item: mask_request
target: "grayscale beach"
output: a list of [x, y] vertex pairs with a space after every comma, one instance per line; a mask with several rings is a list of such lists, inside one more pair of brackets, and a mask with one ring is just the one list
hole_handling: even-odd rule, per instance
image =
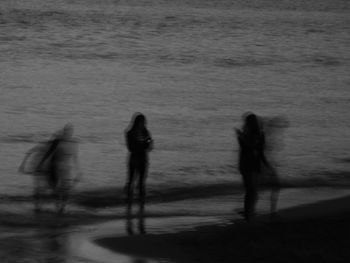
[[[0, 0], [0, 177], [0, 262], [215, 262], [227, 262], [219, 254], [233, 255], [231, 250], [220, 250], [217, 243], [236, 246], [240, 237], [246, 236], [260, 240], [269, 233], [273, 246], [282, 240], [271, 238], [282, 229], [266, 230], [269, 204], [268, 189], [263, 187], [259, 195], [256, 235], [250, 237], [240, 214], [243, 204], [243, 188], [238, 166], [239, 145], [234, 130], [242, 126], [242, 115], [249, 110], [266, 119], [276, 117], [285, 120], [287, 124], [277, 136], [271, 158], [280, 178], [282, 189], [278, 204], [279, 224], [286, 226], [285, 236], [295, 231], [301, 240], [328, 240], [318, 229], [334, 227], [333, 243], [340, 250], [328, 250], [323, 262], [330, 262], [333, 253], [341, 254], [335, 261], [342, 262], [350, 256], [342, 250], [346, 240], [340, 233], [349, 233], [348, 212], [343, 198], [349, 195], [350, 177], [350, 88], [350, 2], [346, 0], [192, 0]], [[67, 123], [74, 124], [74, 134], [79, 144], [79, 158], [83, 176], [73, 189], [64, 215], [57, 215], [54, 201], [48, 194], [42, 214], [35, 214], [33, 210], [33, 176], [17, 172], [27, 151], [39, 142], [47, 140]], [[147, 199], [143, 216], [146, 234], [136, 233], [140, 218], [135, 204], [132, 223], [136, 234], [128, 237], [124, 187], [127, 175], [127, 151], [125, 133], [134, 112], [142, 112], [147, 118], [147, 125], [154, 141], [147, 180]], [[145, 243], [159, 245], [163, 237], [166, 242], [163, 253], [145, 251], [141, 245]], [[282, 243], [291, 248], [285, 255], [295, 254], [296, 262], [304, 262], [296, 243]], [[295, 229], [309, 229], [316, 220], [314, 238]], [[307, 204], [315, 214], [311, 219], [300, 211]], [[244, 254], [237, 255], [237, 262], [257, 262]], [[317, 213], [314, 204], [320, 201], [327, 215]], [[306, 224], [302, 225], [288, 218], [292, 212]], [[236, 241], [223, 234], [231, 231], [239, 236]], [[212, 254], [208, 253], [211, 242], [215, 243]], [[277, 255], [271, 262], [284, 262]], [[188, 243], [189, 251], [177, 243]], [[193, 238], [192, 233], [198, 233], [198, 244]], [[257, 241], [256, 246], [270, 250]], [[316, 251], [317, 243], [309, 251]], [[240, 248], [246, 252], [252, 248]]]
[[[159, 262], [232, 262], [232, 255], [236, 254], [238, 262], [254, 262], [266, 253], [272, 255], [271, 262], [285, 262], [313, 260], [344, 262], [349, 258], [347, 247], [349, 240], [349, 188], [322, 187], [309, 189], [301, 188], [290, 188], [283, 191], [280, 197], [278, 217], [271, 221], [269, 214], [269, 193], [263, 192], [259, 201], [258, 219], [254, 225], [245, 224], [238, 212], [241, 208], [242, 198], [241, 192], [209, 198], [182, 199], [170, 202], [149, 203], [141, 219], [136, 205], [132, 218], [127, 218], [124, 206], [90, 210], [82, 210], [72, 204], [65, 215], [57, 215], [52, 205], [48, 204], [46, 212], [39, 215], [32, 213], [31, 208], [23, 204], [16, 204], [21, 209], [8, 211], [2, 206], [1, 219], [0, 255], [3, 262], [67, 262], [71, 263], [82, 262], [119, 262], [123, 263], [140, 262], [148, 263]], [[140, 222], [145, 230], [145, 234], [140, 234]], [[132, 236], [127, 230], [129, 225], [133, 230]], [[304, 242], [302, 251], [299, 247], [299, 242]], [[255, 252], [249, 256], [251, 248]], [[281, 251], [274, 250], [278, 246]], [[284, 233], [278, 233], [282, 229]]]

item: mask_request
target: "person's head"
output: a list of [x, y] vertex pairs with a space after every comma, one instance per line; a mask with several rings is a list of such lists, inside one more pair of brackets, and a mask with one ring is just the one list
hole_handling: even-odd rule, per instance
[[260, 131], [259, 122], [258, 118], [254, 113], [248, 112], [250, 113], [246, 113], [243, 115], [244, 121], [244, 130], [251, 133], [255, 133]]
[[132, 128], [135, 129], [135, 128], [137, 129], [144, 128], [146, 125], [146, 120], [145, 116], [141, 113], [135, 113], [133, 117], [133, 123]]
[[74, 128], [72, 124], [71, 123], [67, 123], [64, 127], [62, 131], [62, 136], [64, 139], [68, 139], [72, 137], [73, 136]]

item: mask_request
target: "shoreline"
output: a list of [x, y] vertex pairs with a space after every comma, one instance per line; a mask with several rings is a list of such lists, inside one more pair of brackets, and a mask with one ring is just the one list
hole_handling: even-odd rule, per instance
[[[145, 210], [142, 219], [138, 206], [134, 206], [130, 218], [125, 206], [109, 207], [104, 207], [100, 209], [91, 209], [70, 204], [66, 214], [62, 215], [56, 214], [54, 203], [47, 203], [45, 212], [38, 214], [33, 213], [33, 206], [32, 202], [20, 203], [12, 203], [5, 202], [1, 204], [1, 215], [0, 222], [2, 233], [0, 240], [0, 255], [4, 262], [20, 262], [25, 258], [28, 263], [59, 261], [63, 261], [75, 263], [82, 262], [118, 262], [122, 263], [141, 262], [160, 262], [159, 257], [169, 258], [168, 262], [230, 262], [224, 257], [236, 257], [244, 263], [244, 258], [240, 259], [241, 254], [233, 255], [231, 250], [237, 248], [242, 252], [251, 250], [254, 245], [243, 241], [250, 237], [260, 247], [265, 247], [256, 242], [266, 239], [276, 243], [279, 233], [287, 233], [290, 226], [277, 221], [272, 225], [262, 224], [247, 228], [240, 218], [238, 211], [242, 208], [242, 192], [235, 194], [214, 196], [203, 198], [188, 199], [169, 202], [150, 202], [146, 204]], [[341, 215], [335, 213], [340, 206], [341, 202], [335, 206], [328, 204], [329, 209], [325, 210], [320, 208], [311, 210], [306, 206], [300, 205], [322, 201], [320, 207], [324, 201], [330, 199], [338, 200], [350, 194], [350, 188], [328, 188], [291, 188], [282, 190], [278, 205], [281, 216], [283, 213], [291, 219], [296, 208], [304, 207], [303, 218], [309, 213], [316, 218], [323, 218], [331, 224], [325, 227], [338, 238], [336, 229], [340, 230], [340, 226], [349, 227], [340, 220]], [[259, 199], [257, 210], [258, 215], [268, 214], [269, 209], [269, 192], [262, 192]], [[309, 231], [316, 224], [306, 227], [299, 222], [293, 226], [300, 225], [299, 230], [290, 231], [293, 235], [302, 229]], [[316, 210], [321, 212], [325, 211], [338, 220], [331, 220], [316, 214]], [[134, 232], [132, 236], [127, 236], [129, 222]], [[324, 224], [320, 220], [316, 220], [320, 226], [324, 229]], [[316, 244], [323, 238], [319, 238], [312, 242]], [[142, 224], [146, 234], [140, 234], [142, 230]], [[299, 232], [295, 239], [302, 237]], [[148, 260], [153, 257], [159, 260]], [[106, 244], [99, 243], [103, 239]], [[312, 241], [313, 236], [307, 238]], [[290, 250], [284, 254], [291, 254]], [[333, 244], [338, 244], [337, 239]], [[322, 231], [316, 231], [319, 235]], [[159, 255], [160, 250], [163, 254]]]
[[350, 242], [350, 194], [348, 196], [280, 210], [277, 217], [274, 221], [270, 221], [267, 215], [258, 216], [255, 223], [249, 224], [240, 219], [232, 220], [227, 225], [213, 224], [205, 226], [199, 226], [192, 230], [187, 230], [174, 233], [139, 235], [97, 238], [93, 241], [98, 245], [113, 252], [148, 259], [166, 259], [172, 262], [239, 262], [260, 262], [264, 261], [275, 262], [349, 262], [350, 254], [347, 247]]
[[[174, 187], [160, 190], [151, 185], [147, 195], [147, 203], [155, 204], [162, 203], [175, 202], [185, 200], [192, 200], [222, 196], [241, 194], [243, 191], [243, 187], [241, 182], [228, 183], [206, 184], [195, 186]], [[122, 187], [105, 187], [103, 188], [73, 191], [69, 200], [69, 205], [79, 206], [86, 209], [101, 209], [124, 206], [126, 197]], [[281, 186], [281, 191], [296, 189], [315, 189], [330, 188], [342, 190], [343, 189], [350, 189], [350, 181], [342, 182], [334, 182], [332, 183], [320, 180], [317, 181], [311, 180], [302, 180], [282, 181]], [[29, 194], [0, 194], [0, 201], [3, 203], [26, 203], [34, 201], [31, 193]], [[48, 192], [43, 194], [43, 199], [47, 202], [55, 202], [49, 190]], [[270, 190], [268, 186], [262, 184], [260, 187], [260, 191]]]
[[[27, 198], [18, 200], [17, 198], [9, 200], [1, 199], [0, 225], [7, 227], [19, 227], [30, 228], [38, 225], [47, 224], [64, 223], [71, 226], [97, 224], [114, 220], [125, 220], [127, 217], [125, 200], [116, 196], [107, 189], [105, 192], [99, 191], [104, 197], [97, 195], [95, 202], [102, 201], [101, 205], [83, 206], [73, 200], [67, 204], [67, 212], [62, 215], [58, 215], [55, 209], [54, 200], [50, 197], [43, 205], [43, 209], [41, 213], [35, 213], [33, 210], [33, 201], [31, 195]], [[209, 193], [205, 192], [206, 188], [202, 189], [205, 193], [201, 195], [198, 191], [191, 195], [183, 188], [180, 193], [176, 192], [175, 197], [171, 198], [172, 192], [167, 194], [163, 197], [161, 193], [157, 193], [162, 199], [151, 197], [147, 200], [144, 218], [163, 218], [181, 216], [236, 216], [232, 211], [238, 211], [242, 208], [243, 189], [234, 189], [228, 193], [224, 191], [216, 196], [209, 186]], [[281, 188], [279, 196], [278, 207], [279, 210], [308, 203], [312, 203], [323, 200], [332, 199], [347, 195], [350, 191], [348, 187], [336, 187], [328, 186], [326, 187]], [[259, 198], [257, 206], [257, 214], [263, 214], [268, 212], [270, 199], [268, 189], [262, 189], [259, 194]], [[106, 205], [104, 201], [105, 197], [110, 204]]]

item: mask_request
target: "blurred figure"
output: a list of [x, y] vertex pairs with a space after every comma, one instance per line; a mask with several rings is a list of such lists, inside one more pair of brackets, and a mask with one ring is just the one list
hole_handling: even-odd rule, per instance
[[270, 212], [272, 216], [276, 214], [277, 208], [278, 199], [281, 186], [279, 176], [277, 170], [278, 165], [276, 159], [277, 159], [275, 155], [283, 149], [283, 132], [289, 125], [288, 119], [283, 116], [277, 116], [273, 117], [264, 117], [262, 120], [264, 128], [265, 140], [265, 164], [263, 171], [263, 177], [262, 179], [271, 191], [270, 200]]
[[262, 163], [266, 163], [266, 159], [264, 155], [265, 140], [263, 131], [262, 130], [257, 116], [252, 113], [247, 113], [243, 115], [244, 124], [241, 130], [236, 129], [237, 138], [240, 146], [239, 157], [239, 170], [242, 176], [244, 188], [245, 188], [244, 205], [244, 216], [247, 221], [251, 221], [255, 214], [255, 208], [258, 197], [258, 177], [261, 171]]
[[[78, 158], [78, 145], [76, 139], [73, 138], [73, 133], [74, 129], [72, 124], [66, 124], [61, 133], [60, 136], [57, 136], [44, 156], [42, 160], [39, 165], [40, 171], [46, 160], [50, 157], [50, 176], [52, 179], [52, 184], [55, 185], [55, 192], [56, 202], [57, 208], [59, 213], [63, 213], [69, 196], [69, 193], [74, 184], [79, 180], [81, 176], [81, 172], [79, 163]], [[76, 168], [75, 178], [73, 178], [73, 168]]]
[[152, 149], [153, 141], [149, 132], [146, 127], [146, 119], [144, 115], [140, 113], [135, 113], [130, 125], [126, 132], [126, 139], [127, 147], [129, 152], [128, 161], [128, 170], [126, 186], [127, 196], [127, 201], [129, 206], [133, 205], [132, 204], [133, 196], [133, 191], [135, 180], [138, 180], [138, 186], [140, 202], [143, 203], [145, 202], [145, 181], [147, 176], [148, 164], [148, 152]]
[[56, 132], [49, 141], [40, 142], [36, 146], [32, 148], [26, 153], [25, 157], [19, 167], [19, 172], [26, 174], [31, 174], [33, 177], [34, 184], [33, 199], [34, 197], [35, 212], [40, 212], [43, 197], [43, 193], [49, 188], [54, 189], [56, 185], [56, 181], [54, 177], [50, 172], [50, 160], [46, 160], [39, 169], [39, 164], [40, 164], [45, 154], [50, 148], [52, 144], [56, 139], [57, 136], [60, 136]]

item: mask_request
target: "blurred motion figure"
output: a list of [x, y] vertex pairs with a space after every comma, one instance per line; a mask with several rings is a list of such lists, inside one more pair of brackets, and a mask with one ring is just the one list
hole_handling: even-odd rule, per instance
[[[81, 176], [81, 172], [78, 157], [78, 147], [77, 140], [73, 138], [74, 129], [72, 124], [66, 124], [63, 129], [60, 135], [56, 137], [43, 157], [39, 165], [39, 171], [47, 159], [50, 158], [50, 162], [49, 169], [50, 176], [55, 189], [56, 204], [59, 213], [63, 213], [68, 199], [69, 195], [71, 189], [74, 185], [79, 180]], [[73, 171], [74, 167], [76, 169], [75, 173], [75, 177], [73, 179]]]
[[289, 125], [287, 119], [283, 116], [259, 118], [253, 113], [248, 112], [243, 115], [243, 126], [241, 130], [236, 129], [237, 138], [240, 146], [239, 157], [239, 170], [242, 176], [244, 188], [245, 188], [244, 207], [244, 216], [247, 221], [249, 221], [255, 216], [255, 208], [258, 197], [258, 187], [262, 184], [268, 187], [271, 192], [270, 199], [270, 214], [275, 215], [277, 208], [278, 197], [280, 189], [280, 180], [276, 168], [274, 153], [282, 148], [281, 139], [281, 131]]
[[287, 118], [283, 116], [276, 116], [272, 117], [263, 117], [262, 121], [264, 129], [265, 141], [265, 152], [264, 150], [265, 164], [266, 164], [263, 168], [262, 179], [265, 183], [271, 192], [270, 199], [270, 211], [271, 215], [275, 215], [277, 210], [277, 205], [279, 193], [281, 187], [278, 170], [278, 164], [276, 156], [277, 152], [279, 155], [284, 146], [283, 143], [283, 133], [289, 125]]
[[34, 185], [33, 190], [33, 195], [35, 208], [35, 212], [40, 212], [41, 210], [42, 201], [44, 192], [49, 189], [54, 190], [56, 183], [55, 175], [50, 172], [50, 161], [47, 157], [46, 161], [42, 162], [45, 154], [50, 148], [52, 144], [60, 134], [56, 133], [47, 141], [40, 142], [28, 151], [25, 156], [19, 167], [18, 171], [25, 174], [29, 174], [33, 176]]

